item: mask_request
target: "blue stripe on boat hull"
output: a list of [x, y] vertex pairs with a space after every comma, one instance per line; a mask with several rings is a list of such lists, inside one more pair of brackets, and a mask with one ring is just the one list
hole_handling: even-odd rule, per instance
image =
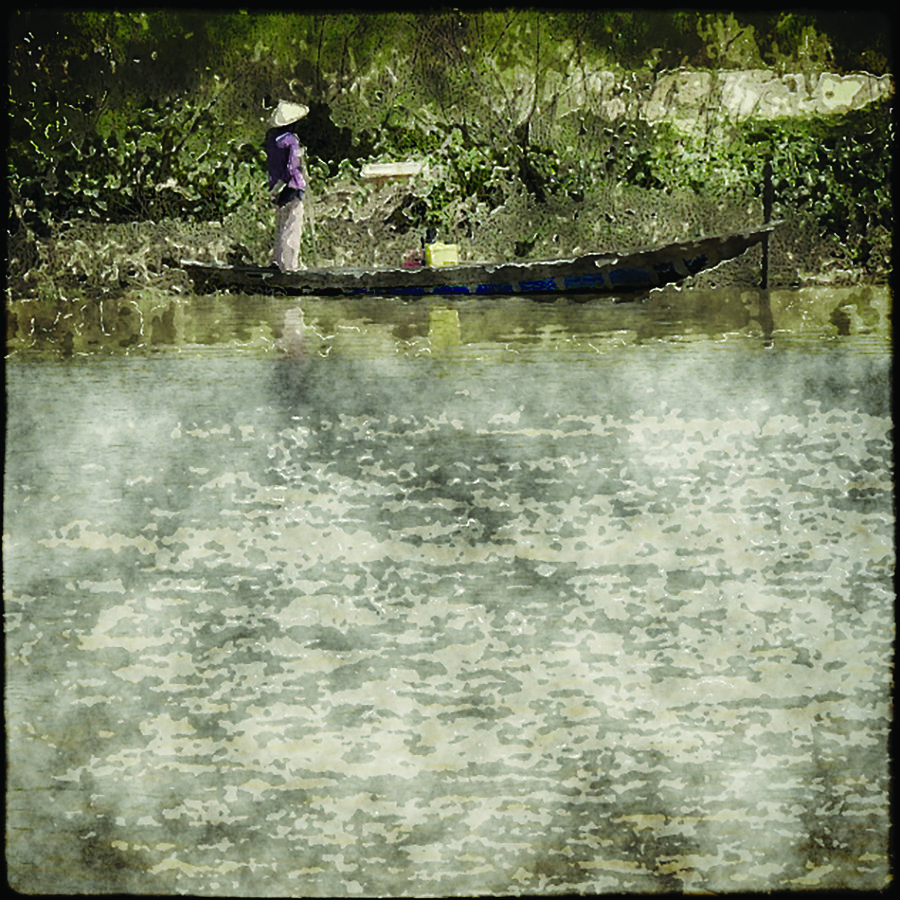
[[569, 290], [588, 290], [600, 288], [604, 286], [604, 276], [599, 273], [597, 274], [575, 276], [569, 276], [564, 279], [565, 288]]
[[548, 279], [544, 279], [528, 281], [519, 281], [520, 290], [524, 292], [553, 291], [558, 289], [555, 277]]
[[[422, 287], [397, 287], [392, 291], [398, 295], [409, 296], [424, 296], [426, 293], [426, 289]], [[374, 288], [361, 289], [367, 293], [377, 292]]]
[[469, 288], [465, 285], [454, 285], [448, 284], [434, 287], [431, 292], [433, 293], [448, 294], [469, 294]]

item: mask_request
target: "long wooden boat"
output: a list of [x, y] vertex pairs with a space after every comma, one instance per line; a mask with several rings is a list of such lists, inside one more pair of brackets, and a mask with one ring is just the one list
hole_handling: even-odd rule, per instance
[[241, 265], [221, 265], [185, 260], [179, 264], [188, 273], [199, 293], [226, 290], [234, 292], [333, 295], [364, 295], [411, 298], [432, 295], [484, 295], [621, 294], [651, 289], [682, 280], [740, 255], [753, 246], [762, 243], [779, 223], [771, 222], [752, 230], [673, 243], [619, 254], [590, 253], [567, 259], [489, 263], [470, 262], [444, 267], [399, 268], [327, 267], [285, 272], [272, 268]]

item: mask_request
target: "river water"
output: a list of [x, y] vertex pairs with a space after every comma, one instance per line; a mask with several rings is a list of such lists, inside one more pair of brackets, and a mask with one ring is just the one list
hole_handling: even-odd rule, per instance
[[208, 896], [406, 896], [881, 888], [889, 881], [888, 741], [894, 637], [889, 298], [885, 291], [723, 291], [664, 291], [642, 304], [468, 300], [444, 302], [197, 297], [176, 330], [147, 346], [63, 357], [17, 354], [8, 359], [4, 539], [6, 643], [7, 860], [11, 885], [24, 892], [190, 894]]

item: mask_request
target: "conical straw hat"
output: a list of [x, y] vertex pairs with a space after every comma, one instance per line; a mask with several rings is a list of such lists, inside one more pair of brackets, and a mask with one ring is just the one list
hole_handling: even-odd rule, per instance
[[268, 120], [268, 128], [280, 127], [289, 125], [301, 119], [307, 115], [309, 111], [308, 107], [302, 104], [281, 100]]

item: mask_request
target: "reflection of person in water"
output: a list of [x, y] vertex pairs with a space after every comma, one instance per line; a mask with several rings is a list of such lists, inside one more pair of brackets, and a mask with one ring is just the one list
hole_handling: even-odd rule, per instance
[[301, 309], [293, 307], [286, 311], [282, 336], [276, 343], [276, 348], [289, 357], [298, 357], [303, 355], [304, 345], [305, 326], [303, 313]]
[[308, 184], [303, 148], [295, 134], [296, 124], [308, 114], [308, 108], [304, 105], [281, 100], [269, 120], [266, 138], [266, 149], [268, 165], [268, 185], [270, 196], [277, 209], [276, 217], [277, 229], [275, 244], [274, 263], [283, 271], [297, 270], [300, 266], [300, 247], [304, 218], [304, 197]]

